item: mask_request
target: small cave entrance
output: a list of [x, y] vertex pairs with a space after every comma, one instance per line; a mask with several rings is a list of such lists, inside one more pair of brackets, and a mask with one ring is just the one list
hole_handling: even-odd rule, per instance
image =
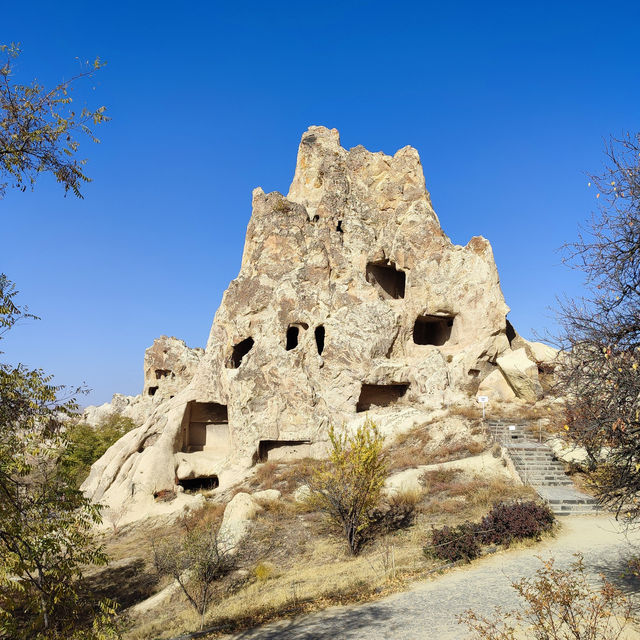
[[287, 351], [295, 349], [299, 343], [300, 331], [309, 329], [307, 323], [297, 323], [289, 325], [286, 334], [286, 343], [285, 348]]
[[182, 424], [183, 436], [183, 452], [190, 453], [200, 451], [207, 452], [216, 457], [225, 457], [231, 450], [227, 405], [211, 402], [198, 402], [192, 401], [187, 404]]
[[342, 227], [342, 220], [338, 220], [337, 226], [336, 227], [336, 231], [340, 233], [344, 233], [344, 231]]
[[167, 377], [171, 374], [172, 374], [171, 370], [156, 369], [155, 372], [155, 376], [156, 380], [159, 380]]
[[286, 338], [286, 344], [285, 348], [287, 351], [295, 349], [298, 345], [299, 335], [299, 328], [296, 326], [291, 326], [287, 329]]
[[219, 480], [216, 475], [208, 476], [179, 480], [178, 485], [182, 486], [186, 493], [194, 493], [203, 490], [211, 490], [217, 488], [219, 485]]
[[309, 440], [291, 440], [287, 441], [273, 440], [260, 440], [258, 447], [257, 458], [258, 462], [277, 461], [286, 461], [308, 457], [310, 453], [311, 444]]
[[508, 340], [510, 346], [515, 338], [517, 337], [517, 334], [513, 326], [507, 318], [506, 321], [506, 336]]
[[367, 411], [372, 407], [385, 407], [390, 406], [398, 402], [406, 393], [409, 387], [409, 383], [396, 383], [384, 385], [362, 384], [359, 399], [356, 408], [356, 412], [362, 412]]
[[454, 323], [454, 316], [434, 316], [428, 315], [418, 317], [415, 322], [413, 332], [413, 340], [415, 344], [422, 345], [429, 345], [442, 346], [449, 341]]
[[404, 271], [397, 269], [395, 263], [391, 262], [382, 261], [378, 262], [368, 263], [366, 267], [366, 280], [371, 284], [378, 286], [386, 298], [399, 299], [404, 298], [405, 294], [406, 276]]
[[325, 327], [321, 325], [316, 328], [314, 332], [315, 336], [315, 340], [318, 354], [322, 355], [324, 349], [325, 337]]
[[254, 341], [252, 337], [248, 337], [233, 346], [231, 355], [228, 362], [227, 367], [237, 369], [240, 365], [244, 356], [248, 354], [254, 346]]
[[157, 386], [153, 386], [148, 388], [148, 395], [153, 397], [158, 390], [160, 388]]

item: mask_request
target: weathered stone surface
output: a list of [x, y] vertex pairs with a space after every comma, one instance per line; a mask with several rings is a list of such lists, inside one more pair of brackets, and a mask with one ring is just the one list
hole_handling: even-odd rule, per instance
[[500, 370], [496, 369], [489, 374], [480, 384], [478, 390], [478, 395], [486, 395], [492, 401], [511, 401], [517, 397], [513, 389], [509, 384]]
[[218, 532], [218, 541], [222, 548], [229, 550], [235, 549], [242, 540], [249, 532], [251, 525], [251, 521], [254, 517], [262, 508], [248, 493], [240, 492], [228, 503], [225, 509], [222, 522]]
[[554, 363], [558, 357], [559, 351], [548, 345], [538, 342], [526, 341], [525, 349], [530, 359], [537, 363], [548, 364]]
[[274, 489], [268, 489], [260, 491], [252, 493], [252, 497], [256, 500], [260, 500], [271, 501], [278, 500], [281, 496], [281, 491]]
[[[145, 423], [117, 443], [96, 463], [82, 489], [97, 502], [118, 503], [127, 495], [141, 513], [153, 490], [168, 489], [186, 478], [217, 475], [223, 489], [260, 461], [325, 454], [328, 425], [355, 424], [369, 411], [380, 423], [411, 424], [460, 402], [472, 402], [479, 384], [499, 357], [511, 352], [506, 319], [507, 312], [491, 247], [483, 237], [473, 237], [465, 247], [453, 245], [441, 228], [427, 191], [417, 151], [407, 146], [392, 156], [369, 152], [361, 146], [348, 150], [341, 148], [337, 131], [313, 126], [302, 136], [294, 178], [288, 196], [255, 189], [240, 273], [230, 285], [215, 316], [205, 353], [185, 363], [183, 378], [194, 375], [186, 386], [171, 387], [171, 376], [155, 377], [157, 372], [176, 368], [162, 360], [173, 352], [153, 347], [145, 360], [145, 397], [157, 385]], [[536, 399], [535, 371], [527, 369], [520, 387], [527, 398]]]
[[189, 384], [204, 353], [202, 348], [189, 348], [185, 342], [174, 337], [161, 336], [155, 339], [153, 345], [145, 351], [144, 364], [144, 383], [142, 393], [136, 396], [126, 396], [115, 393], [111, 402], [98, 406], [88, 406], [83, 413], [83, 420], [96, 428], [112, 414], [119, 414], [132, 419], [134, 423], [141, 425], [146, 421], [156, 407], [164, 401], [171, 398]]
[[304, 484], [299, 486], [294, 493], [294, 499], [296, 502], [303, 503], [307, 501], [311, 496], [312, 492], [309, 486]]
[[528, 359], [524, 347], [507, 353], [496, 359], [497, 363], [504, 376], [518, 397], [528, 401], [534, 402], [541, 397], [543, 393], [541, 385], [538, 378], [538, 369], [537, 364]]

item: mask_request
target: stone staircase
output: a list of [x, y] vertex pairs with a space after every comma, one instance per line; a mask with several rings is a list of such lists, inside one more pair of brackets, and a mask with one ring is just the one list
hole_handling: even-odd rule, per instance
[[489, 420], [486, 425], [491, 439], [505, 448], [517, 472], [524, 483], [533, 487], [543, 500], [548, 503], [555, 515], [580, 515], [593, 513], [599, 510], [595, 499], [577, 490], [573, 483], [564, 471], [564, 465], [555, 458], [551, 449], [526, 433], [526, 421]]

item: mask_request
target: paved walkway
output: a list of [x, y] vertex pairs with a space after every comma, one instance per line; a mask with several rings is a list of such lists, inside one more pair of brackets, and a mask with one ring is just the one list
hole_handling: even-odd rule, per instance
[[[347, 607], [334, 607], [321, 612], [275, 623], [226, 638], [237, 640], [335, 640], [339, 639], [378, 640], [461, 640], [469, 636], [465, 628], [457, 624], [456, 615], [470, 608], [479, 613], [490, 614], [497, 604], [508, 610], [518, 605], [518, 599], [510, 584], [512, 580], [532, 574], [540, 564], [536, 556], [555, 557], [558, 566], [566, 567], [573, 559], [573, 552], [582, 552], [588, 569], [595, 574], [602, 573], [640, 602], [640, 585], [621, 577], [625, 557], [632, 552], [632, 543], [640, 553], [640, 531], [629, 532], [626, 537], [619, 524], [605, 515], [563, 518], [561, 532], [554, 538], [532, 548], [500, 552], [425, 582], [415, 584], [409, 591], [393, 595], [377, 602]], [[640, 634], [630, 631], [624, 639], [640, 638]]]

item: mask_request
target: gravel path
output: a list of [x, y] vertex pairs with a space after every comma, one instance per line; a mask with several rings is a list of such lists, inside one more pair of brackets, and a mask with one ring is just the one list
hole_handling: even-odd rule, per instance
[[[562, 531], [554, 538], [532, 548], [500, 552], [425, 582], [415, 584], [409, 591], [393, 595], [377, 602], [350, 607], [335, 607], [313, 614], [271, 624], [226, 638], [238, 640], [327, 640], [356, 638], [360, 640], [401, 639], [459, 640], [467, 637], [466, 629], [456, 623], [456, 615], [469, 608], [484, 614], [491, 613], [496, 604], [508, 609], [518, 606], [518, 599], [510, 584], [512, 580], [533, 573], [540, 563], [536, 556], [555, 557], [558, 566], [565, 566], [573, 560], [573, 554], [579, 551], [583, 553], [586, 567], [595, 574], [603, 573], [640, 602], [640, 595], [636, 593], [637, 585], [620, 577], [625, 556], [630, 553], [630, 543], [640, 547], [640, 531], [629, 532], [626, 537], [620, 526], [610, 518], [601, 515], [566, 518], [562, 520]], [[640, 638], [640, 634], [632, 632], [624, 638]]]

